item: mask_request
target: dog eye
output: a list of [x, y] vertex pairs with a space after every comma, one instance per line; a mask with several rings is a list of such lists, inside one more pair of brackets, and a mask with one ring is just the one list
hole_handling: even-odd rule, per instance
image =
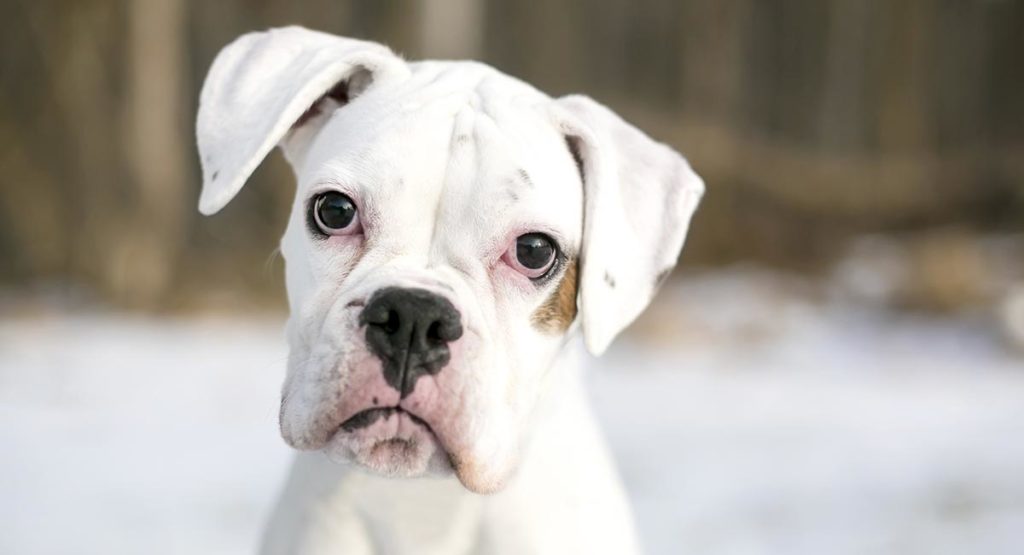
[[532, 279], [538, 278], [546, 274], [554, 264], [558, 250], [555, 241], [550, 237], [541, 233], [530, 233], [519, 236], [510, 247], [504, 258], [508, 264], [521, 273]]
[[359, 231], [359, 223], [356, 205], [352, 199], [343, 193], [332, 191], [328, 191], [316, 196], [312, 208], [312, 215], [318, 230], [327, 235], [337, 235], [350, 234]]
[[516, 253], [517, 261], [526, 268], [532, 270], [538, 270], [545, 269], [553, 260], [555, 251], [553, 241], [545, 235], [537, 233], [531, 233], [519, 237], [516, 242]]

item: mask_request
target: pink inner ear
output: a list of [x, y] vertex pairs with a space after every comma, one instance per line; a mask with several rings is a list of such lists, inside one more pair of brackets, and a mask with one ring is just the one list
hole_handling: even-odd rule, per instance
[[341, 107], [349, 102], [349, 86], [347, 80], [343, 80], [338, 83], [309, 107], [297, 120], [293, 126], [295, 128], [302, 126], [311, 119], [321, 113], [321, 105], [325, 99], [335, 100]]

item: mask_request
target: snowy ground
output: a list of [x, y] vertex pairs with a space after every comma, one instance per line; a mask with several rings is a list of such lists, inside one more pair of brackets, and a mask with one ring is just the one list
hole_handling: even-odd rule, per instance
[[[591, 378], [593, 396], [632, 496], [645, 545], [650, 553], [748, 554], [1024, 554], [1024, 360], [1003, 351], [982, 323], [896, 317], [834, 301], [810, 301], [800, 294], [757, 279], [727, 276], [688, 282], [663, 292], [650, 316], [595, 365]], [[279, 320], [255, 318], [167, 319], [77, 314], [0, 320], [0, 553], [249, 553], [289, 457], [275, 430], [277, 393], [285, 355]]]

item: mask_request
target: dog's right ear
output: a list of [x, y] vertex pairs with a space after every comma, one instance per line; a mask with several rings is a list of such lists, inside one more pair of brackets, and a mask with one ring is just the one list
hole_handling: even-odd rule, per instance
[[214, 61], [202, 88], [197, 118], [197, 141], [203, 176], [203, 185], [199, 205], [199, 211], [208, 216], [220, 210], [235, 196], [255, 169], [267, 155], [292, 129], [315, 119], [318, 103], [328, 99], [343, 105], [370, 88], [387, 82], [406, 78], [410, 74], [406, 63], [383, 45], [316, 32], [299, 27], [286, 27], [243, 35], [221, 50]]

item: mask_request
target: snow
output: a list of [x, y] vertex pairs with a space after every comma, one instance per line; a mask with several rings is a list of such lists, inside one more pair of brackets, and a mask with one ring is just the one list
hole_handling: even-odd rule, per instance
[[[763, 277], [727, 274], [685, 281], [661, 293], [649, 316], [594, 365], [589, 377], [593, 398], [630, 493], [645, 546], [650, 553], [750, 554], [1016, 554], [1024, 551], [1024, 360], [1004, 350], [983, 319], [927, 319], [858, 306]], [[276, 432], [277, 398], [285, 357], [281, 318], [260, 316], [163, 318], [97, 313], [59, 313], [46, 316], [0, 317], [0, 553], [252, 553], [264, 518], [291, 456]]]

